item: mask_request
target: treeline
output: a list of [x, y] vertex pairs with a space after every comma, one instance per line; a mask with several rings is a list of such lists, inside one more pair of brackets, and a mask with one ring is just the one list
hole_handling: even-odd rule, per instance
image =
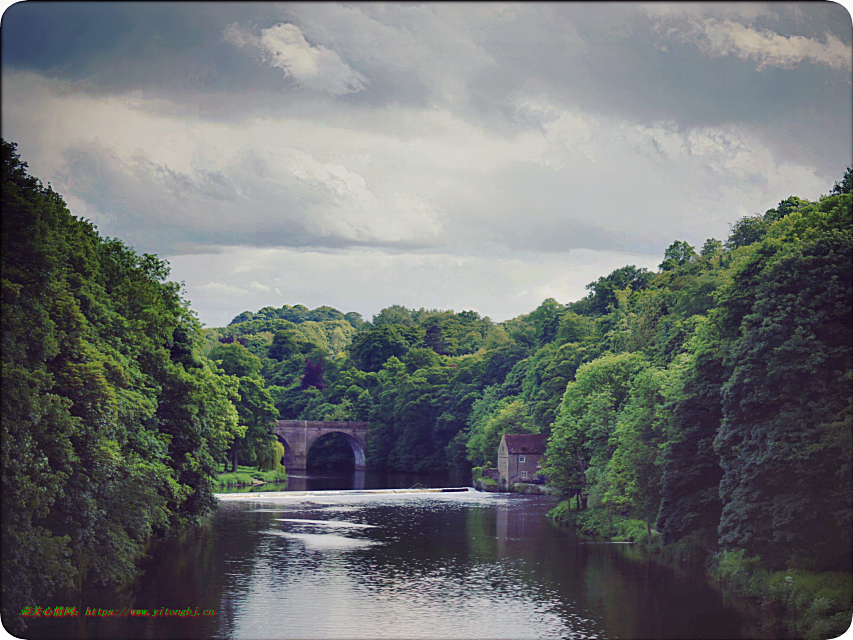
[[[263, 400], [246, 393], [252, 380], [229, 375], [202, 354], [202, 329], [176, 283], [168, 282], [168, 265], [151, 254], [139, 255], [118, 240], [100, 237], [92, 224], [71, 215], [59, 194], [29, 175], [13, 144], [2, 141], [2, 450], [2, 615], [9, 629], [22, 634], [22, 607], [46, 605], [50, 595], [73, 594], [86, 584], [121, 584], [136, 576], [136, 563], [150, 537], [196, 522], [214, 507], [213, 480], [230, 450], [246, 439], [250, 429], [262, 421], [264, 435], [276, 409], [268, 402], [267, 415], [255, 415]], [[270, 435], [255, 439], [254, 456], [275, 447]], [[258, 396], [266, 393], [258, 377]]]
[[766, 213], [738, 221], [725, 244], [710, 239], [698, 255], [688, 244], [676, 242], [668, 249], [659, 272], [640, 290], [618, 292], [611, 312], [597, 320], [599, 341], [608, 350], [580, 367], [566, 389], [549, 441], [547, 472], [552, 483], [590, 509], [580, 520], [591, 529], [610, 527], [613, 518], [633, 516], [657, 527], [666, 543], [682, 542], [686, 550], [741, 549], [775, 569], [850, 570], [851, 557], [851, 326], [851, 203], [849, 171], [832, 195], [812, 204], [792, 197]]

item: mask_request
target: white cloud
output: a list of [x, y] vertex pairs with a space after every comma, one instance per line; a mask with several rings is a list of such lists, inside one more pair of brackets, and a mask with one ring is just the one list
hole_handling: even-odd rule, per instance
[[321, 45], [315, 46], [308, 42], [300, 28], [293, 24], [278, 24], [262, 30], [258, 37], [247, 28], [234, 23], [224, 31], [224, 39], [239, 48], [253, 47], [262, 51], [265, 62], [284, 71], [285, 75], [293, 78], [302, 86], [337, 96], [360, 91], [367, 86], [367, 78], [344, 62], [336, 52]]
[[[674, 3], [641, 5], [641, 10], [656, 21], [656, 30], [682, 41], [695, 43], [702, 52], [714, 57], [734, 55], [743, 60], [755, 60], [759, 71], [767, 67], [792, 68], [803, 62], [824, 65], [835, 70], [849, 73], [853, 64], [853, 48], [827, 30], [820, 39], [797, 35], [784, 35], [773, 30], [754, 26], [758, 20], [778, 22], [783, 14], [791, 14], [798, 22], [806, 17], [798, 5], [771, 5], [742, 2], [744, 3]], [[666, 50], [665, 45], [656, 42], [656, 47]]]
[[249, 286], [253, 290], [261, 292], [268, 292], [271, 290], [269, 286], [264, 285], [256, 281], [252, 281]]
[[785, 36], [770, 30], [760, 30], [729, 20], [708, 19], [695, 23], [698, 46], [705, 52], [714, 56], [734, 55], [743, 60], [754, 60], [758, 62], [758, 70], [771, 66], [786, 68], [791, 68], [802, 62], [808, 62], [825, 65], [836, 70], [849, 72], [853, 66], [853, 49], [827, 31], [822, 41], [797, 35]]
[[649, 16], [657, 19], [670, 20], [682, 18], [705, 18], [712, 17], [720, 19], [734, 19], [749, 24], [763, 17], [774, 18], [778, 16], [779, 5], [774, 6], [766, 3], [738, 2], [667, 2], [663, 3], [654, 3], [640, 4], [639, 9]]

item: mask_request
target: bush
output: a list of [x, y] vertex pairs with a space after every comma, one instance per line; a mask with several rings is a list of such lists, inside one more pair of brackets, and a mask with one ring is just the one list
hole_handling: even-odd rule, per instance
[[567, 523], [570, 517], [571, 506], [568, 500], [563, 500], [547, 513], [547, 517], [551, 519], [555, 522], [561, 524]]
[[712, 549], [716, 546], [716, 542], [714, 534], [709, 532], [705, 529], [698, 529], [693, 531], [676, 542], [666, 545], [663, 549], [667, 557], [669, 557], [681, 563], [686, 563], [695, 564], [704, 562], [707, 558], [709, 554], [713, 554]]
[[653, 532], [649, 536], [649, 528], [644, 520], [636, 519], [626, 519], [618, 518], [614, 520], [615, 537], [613, 536], [614, 540], [630, 541], [646, 545], [651, 543], [659, 538], [658, 532]]

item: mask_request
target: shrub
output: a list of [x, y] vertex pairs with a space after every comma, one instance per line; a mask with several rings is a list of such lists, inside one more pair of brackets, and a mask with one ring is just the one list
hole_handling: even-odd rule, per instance
[[563, 500], [547, 513], [547, 517], [558, 523], [566, 523], [570, 516], [570, 505], [568, 500]]

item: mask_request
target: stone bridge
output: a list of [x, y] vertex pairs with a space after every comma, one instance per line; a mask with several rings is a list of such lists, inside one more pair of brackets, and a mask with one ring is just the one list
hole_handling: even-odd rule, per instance
[[284, 446], [285, 452], [283, 463], [287, 472], [306, 469], [308, 451], [317, 439], [329, 433], [342, 433], [352, 448], [355, 459], [355, 470], [365, 470], [365, 462], [366, 438], [369, 423], [365, 422], [282, 420], [278, 420], [275, 433]]

